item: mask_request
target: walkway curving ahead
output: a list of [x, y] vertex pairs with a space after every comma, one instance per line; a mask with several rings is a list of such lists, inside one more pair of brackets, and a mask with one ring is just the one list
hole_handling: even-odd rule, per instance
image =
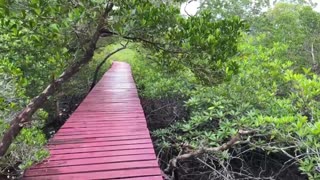
[[138, 180], [162, 180], [161, 174], [147, 127], [146, 122], [131, 72], [130, 65], [120, 62], [114, 62], [111, 68], [88, 95], [72, 115], [57, 133], [50, 141], [48, 147], [51, 155], [46, 161], [33, 167], [25, 172], [24, 179], [54, 180], [87, 179], [115, 179]]

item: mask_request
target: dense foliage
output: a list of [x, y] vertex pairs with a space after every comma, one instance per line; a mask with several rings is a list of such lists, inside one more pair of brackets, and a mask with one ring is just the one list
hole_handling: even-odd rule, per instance
[[[154, 106], [145, 107], [150, 126], [157, 120], [161, 128], [151, 127], [159, 155], [162, 167], [167, 169], [168, 176], [181, 175], [181, 179], [191, 179], [282, 178], [282, 173], [293, 167], [297, 172], [297, 176], [319, 179], [320, 175], [320, 122], [319, 99], [320, 91], [319, 42], [320, 26], [320, 14], [312, 9], [314, 2], [294, 1], [289, 4], [279, 3], [271, 4], [266, 1], [232, 1], [204, 0], [195, 16], [182, 17], [179, 10], [181, 1], [114, 0], [112, 9], [100, 33], [104, 38], [100, 37], [93, 59], [88, 66], [81, 66], [79, 74], [63, 85], [59, 93], [54, 93], [32, 117], [32, 121], [28, 122], [0, 161], [0, 168], [3, 174], [12, 169], [24, 169], [46, 157], [49, 153], [42, 147], [46, 142], [45, 134], [55, 131], [47, 125], [61, 120], [62, 109], [59, 105], [63, 98], [73, 96], [84, 96], [89, 90], [95, 68], [109, 53], [130, 42], [129, 49], [116, 54], [112, 58], [129, 62], [132, 67], [142, 100], [152, 101]], [[1, 137], [10, 127], [10, 122], [31, 99], [39, 94], [49, 84], [55, 81], [66, 68], [79, 62], [89, 49], [93, 47], [90, 43], [95, 34], [107, 2], [102, 0], [82, 1], [49, 0], [15, 1], [0, 0], [0, 85], [0, 133]], [[248, 161], [248, 157], [258, 153], [265, 155], [256, 157], [260, 163], [258, 168]], [[156, 116], [162, 116], [162, 110], [166, 111], [170, 120], [166, 121]], [[192, 154], [190, 159], [179, 158], [183, 154]], [[179, 163], [174, 165], [170, 159], [176, 159]], [[270, 163], [273, 156], [275, 162]]]
[[[165, 128], [154, 131], [159, 152], [164, 160], [176, 155], [190, 152], [190, 146], [194, 149], [205, 149], [209, 147], [218, 147], [233, 137], [237, 136], [239, 130], [250, 130], [255, 132], [251, 135], [242, 137], [240, 141], [233, 146], [234, 151], [207, 152], [198, 156], [198, 162], [210, 169], [214, 167], [219, 170], [209, 172], [207, 177], [224, 179], [264, 177], [283, 178], [282, 172], [294, 164], [298, 164], [300, 172], [307, 175], [309, 179], [320, 179], [319, 170], [320, 166], [319, 151], [320, 145], [318, 140], [320, 135], [319, 110], [319, 92], [320, 80], [318, 68], [319, 56], [317, 48], [319, 48], [317, 27], [320, 22], [319, 13], [313, 11], [311, 7], [294, 4], [277, 4], [274, 8], [250, 20], [251, 24], [250, 33], [244, 34], [238, 46], [237, 55], [227, 61], [235, 63], [236, 71], [222, 81], [213, 80], [219, 78], [214, 70], [210, 70], [208, 76], [203, 76], [199, 79], [198, 73], [203, 73], [200, 65], [194, 64], [185, 68], [178, 68], [174, 66], [175, 71], [168, 71], [168, 67], [158, 63], [157, 59], [153, 61], [149, 59], [141, 62], [134, 61], [134, 72], [143, 97], [149, 99], [175, 99], [180, 102], [182, 96], [185, 101], [185, 107], [189, 114], [188, 118], [181, 119], [177, 118]], [[279, 164], [272, 163], [268, 166], [275, 166], [274, 172], [270, 172], [271, 167], [266, 167], [256, 172], [246, 160], [247, 152], [264, 152], [283, 155], [284, 160], [276, 159]], [[203, 174], [200, 169], [199, 176], [194, 176], [199, 170], [194, 167], [187, 166], [181, 162], [184, 170], [181, 174], [188, 173], [190, 178], [201, 178]], [[236, 169], [232, 163], [240, 159], [242, 164], [240, 170]], [[202, 83], [208, 79], [212, 79], [212, 82], [220, 82], [212, 84]], [[215, 71], [225, 69], [215, 67]], [[155, 117], [150, 122], [159, 120]], [[229, 63], [225, 68], [230, 68]], [[166, 112], [161, 110], [159, 114]], [[202, 61], [194, 60], [201, 63]]]

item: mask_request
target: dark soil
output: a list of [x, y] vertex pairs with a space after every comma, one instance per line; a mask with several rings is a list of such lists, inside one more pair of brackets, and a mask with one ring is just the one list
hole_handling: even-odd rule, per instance
[[48, 120], [43, 130], [46, 135], [47, 139], [51, 138], [54, 133], [57, 132], [70, 116], [76, 109], [84, 99], [85, 98], [87, 94], [81, 94], [83, 95], [73, 96], [63, 96], [59, 98], [58, 103], [57, 101], [53, 102], [51, 102], [51, 105], [46, 107], [54, 107], [57, 109], [51, 109], [49, 115]]
[[147, 121], [149, 130], [152, 131], [158, 129], [167, 127], [177, 121], [182, 119], [186, 119], [189, 115], [188, 111], [187, 110], [183, 105], [183, 100], [182, 98], [170, 99], [166, 99], [152, 100], [144, 99], [140, 97], [142, 107], [143, 107], [144, 111]]

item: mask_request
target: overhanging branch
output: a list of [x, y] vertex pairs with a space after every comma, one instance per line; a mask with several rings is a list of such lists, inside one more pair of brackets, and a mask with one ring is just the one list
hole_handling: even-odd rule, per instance
[[127, 42], [127, 43], [120, 48], [119, 48], [114, 51], [110, 53], [100, 62], [96, 68], [93, 78], [92, 83], [90, 88], [90, 92], [93, 89], [96, 84], [97, 78], [98, 78], [98, 74], [101, 68], [110, 57], [120, 51], [126, 49], [127, 46], [129, 42]]
[[180, 50], [173, 50], [167, 49], [164, 47], [162, 47], [166, 45], [156, 42], [152, 41], [139, 37], [123, 36], [118, 34], [118, 33], [110, 31], [110, 30], [104, 28], [100, 30], [102, 38], [103, 37], [106, 37], [115, 35], [116, 36], [120, 36], [122, 38], [129, 40], [141, 42], [152, 45], [153, 46], [157, 49], [160, 49], [167, 52], [174, 53], [187, 53], [187, 52]]

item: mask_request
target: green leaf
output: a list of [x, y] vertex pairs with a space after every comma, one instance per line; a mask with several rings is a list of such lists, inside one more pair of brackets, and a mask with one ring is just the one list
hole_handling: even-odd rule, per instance
[[50, 27], [53, 31], [58, 33], [60, 31], [59, 28], [58, 24], [51, 24]]
[[31, 0], [31, 2], [33, 5], [37, 5], [39, 2], [39, 0]]
[[6, 7], [7, 5], [7, 0], [0, 0], [0, 8]]
[[41, 14], [41, 9], [39, 8], [34, 8], [34, 10], [38, 16], [39, 15]]
[[0, 17], [3, 17], [1, 18], [6, 17], [3, 15], [9, 15], [8, 1], [6, 0], [0, 0]]

